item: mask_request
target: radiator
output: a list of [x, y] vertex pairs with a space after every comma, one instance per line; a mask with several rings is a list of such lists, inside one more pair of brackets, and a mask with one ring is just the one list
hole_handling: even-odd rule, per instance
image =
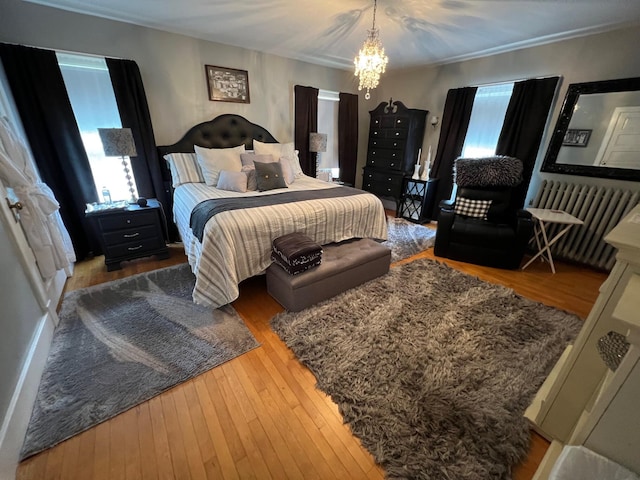
[[[583, 225], [574, 227], [551, 248], [554, 257], [562, 258], [591, 266], [600, 269], [611, 270], [615, 262], [616, 249], [602, 240], [609, 232], [640, 200], [640, 193], [616, 188], [593, 185], [584, 185], [565, 182], [544, 180], [532, 206], [537, 208], [560, 209], [584, 221]], [[555, 224], [550, 230], [550, 237], [553, 237], [560, 227]]]

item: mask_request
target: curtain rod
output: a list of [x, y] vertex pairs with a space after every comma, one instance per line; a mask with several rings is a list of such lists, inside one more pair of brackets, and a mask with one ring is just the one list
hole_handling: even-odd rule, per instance
[[540, 80], [550, 78], [558, 77], [559, 79], [563, 79], [563, 76], [558, 74], [551, 74], [542, 76], [534, 77], [528, 77], [511, 80], [498, 81], [494, 82], [489, 82], [480, 84], [468, 85], [468, 87], [482, 87], [498, 85], [510, 83], [514, 83], [522, 81], [531, 80]]
[[33, 48], [44, 50], [48, 50], [61, 53], [80, 55], [89, 56], [99, 58], [112, 58], [118, 60], [131, 60], [120, 57], [109, 55], [105, 55], [83, 52], [55, 48], [24, 44], [25, 43], [5, 42], [1, 42], [6, 44], [13, 45], [23, 46]]

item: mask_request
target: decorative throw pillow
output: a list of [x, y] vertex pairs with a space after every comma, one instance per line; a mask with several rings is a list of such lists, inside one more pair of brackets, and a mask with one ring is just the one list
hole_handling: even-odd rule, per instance
[[248, 178], [246, 173], [242, 171], [238, 172], [232, 171], [222, 170], [219, 174], [218, 182], [216, 188], [223, 190], [239, 192], [246, 192], [247, 190]]
[[196, 153], [172, 153], [165, 155], [163, 157], [167, 162], [171, 172], [173, 188], [186, 183], [204, 183], [205, 181], [201, 170], [198, 164]]
[[299, 159], [294, 147], [294, 143], [287, 143], [283, 144], [277, 143], [264, 143], [254, 140], [253, 143], [256, 154], [269, 154], [278, 159], [284, 156], [290, 162], [294, 170], [296, 177], [302, 176], [303, 173], [299, 163]]
[[463, 197], [457, 197], [455, 201], [455, 213], [463, 216], [479, 218], [486, 220], [488, 212], [492, 202], [492, 200], [476, 200]]
[[242, 171], [247, 175], [247, 191], [257, 191], [257, 185], [255, 165], [251, 165], [247, 165], [242, 167]]
[[282, 167], [280, 163], [268, 163], [254, 162], [256, 174], [257, 188], [260, 191], [264, 191], [281, 188], [287, 188], [282, 171]]
[[216, 186], [218, 181], [219, 173], [223, 170], [240, 172], [242, 167], [240, 155], [245, 151], [245, 146], [241, 145], [233, 148], [215, 149], [211, 149], [195, 146], [195, 150], [199, 164], [202, 170], [206, 184], [212, 186]]
[[242, 165], [245, 166], [253, 166], [255, 160], [264, 163], [272, 163], [278, 161], [271, 155], [266, 155], [264, 154], [260, 155], [253, 153], [245, 153], [240, 154]]
[[279, 161], [282, 167], [283, 174], [285, 179], [285, 181], [288, 185], [292, 184], [295, 180], [295, 173], [293, 167], [286, 157], [281, 157]]

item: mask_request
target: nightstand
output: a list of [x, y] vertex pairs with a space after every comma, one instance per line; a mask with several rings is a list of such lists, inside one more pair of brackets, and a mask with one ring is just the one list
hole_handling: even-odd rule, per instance
[[438, 179], [421, 180], [404, 177], [403, 183], [402, 193], [396, 214], [397, 216], [419, 224], [430, 222]]
[[105, 256], [105, 264], [108, 271], [120, 269], [120, 262], [137, 258], [155, 255], [162, 259], [169, 258], [169, 252], [165, 242], [164, 227], [165, 223], [161, 206], [157, 200], [148, 198], [148, 204], [145, 208], [137, 205], [129, 205], [124, 208], [99, 210], [86, 213], [86, 217], [92, 222]]

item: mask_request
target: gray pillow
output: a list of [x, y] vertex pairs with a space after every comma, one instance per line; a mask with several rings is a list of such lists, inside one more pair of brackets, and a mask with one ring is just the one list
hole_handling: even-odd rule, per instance
[[246, 192], [248, 183], [247, 174], [244, 172], [236, 172], [232, 171], [222, 170], [219, 175], [218, 181], [216, 187], [217, 188], [223, 190], [239, 192]]
[[265, 163], [254, 161], [256, 173], [257, 189], [260, 191], [264, 191], [281, 188], [287, 188], [282, 169], [281, 163]]
[[259, 155], [254, 153], [244, 153], [240, 154], [241, 160], [243, 166], [251, 165], [252, 166], [255, 161], [266, 163], [271, 163], [277, 161], [272, 155], [268, 154], [263, 154]]

